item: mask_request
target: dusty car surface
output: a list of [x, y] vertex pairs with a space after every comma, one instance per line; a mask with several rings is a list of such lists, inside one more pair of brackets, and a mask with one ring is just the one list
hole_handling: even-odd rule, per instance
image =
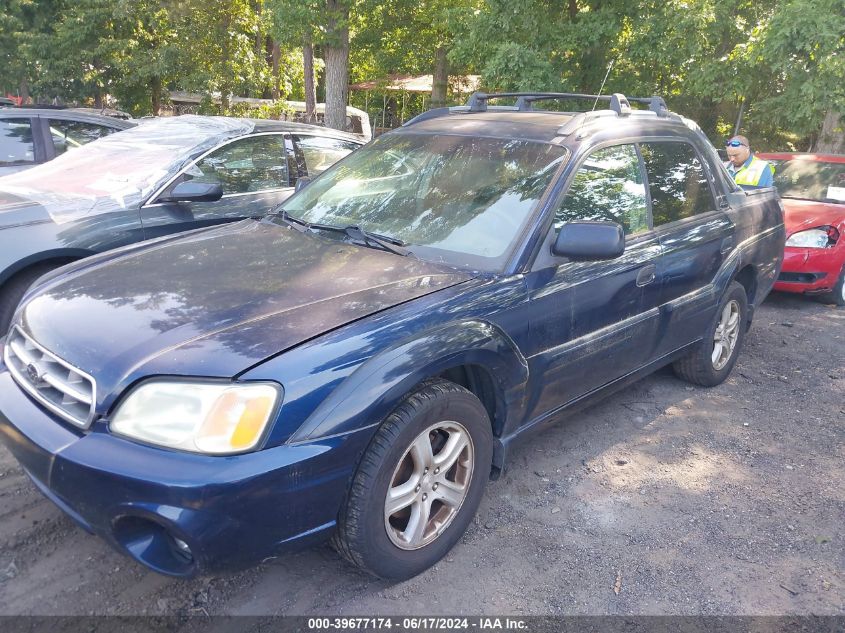
[[775, 166], [775, 184], [783, 200], [787, 237], [783, 267], [774, 288], [776, 290], [817, 296], [845, 307], [845, 155], [772, 153], [759, 155]]
[[546, 98], [567, 101], [574, 95], [521, 94], [516, 106], [487, 107], [492, 95], [476, 94], [466, 107], [432, 110], [341, 160], [266, 218], [171, 237], [90, 258], [39, 281], [16, 312], [0, 373], [0, 436], [42, 491], [84, 527], [150, 568], [176, 577], [252, 563], [327, 538], [352, 563], [385, 578], [408, 578], [432, 565], [454, 546], [475, 514], [487, 480], [503, 469], [510, 446], [521, 437], [666, 364], [695, 385], [717, 385], [730, 374], [757, 306], [769, 291], [781, 267], [784, 237], [782, 214], [774, 189], [747, 194], [734, 185], [696, 124], [668, 111], [661, 98], [641, 99], [650, 109], [634, 111], [623, 94], [605, 98], [610, 108], [593, 112], [538, 112], [532, 103]]
[[292, 194], [298, 178], [314, 176], [364, 143], [353, 136], [319, 127], [285, 122], [214, 117], [184, 116], [149, 120], [132, 129], [99, 140], [44, 165], [0, 179], [0, 330], [6, 331], [11, 315], [26, 288], [38, 277], [59, 266], [110, 249], [172, 233], [262, 215]]

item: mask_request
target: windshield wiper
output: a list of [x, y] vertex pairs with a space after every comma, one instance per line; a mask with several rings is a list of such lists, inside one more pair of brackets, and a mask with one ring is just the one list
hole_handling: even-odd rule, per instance
[[333, 225], [315, 224], [309, 224], [310, 228], [344, 233], [350, 239], [362, 242], [366, 245], [379, 248], [401, 256], [408, 256], [413, 254], [410, 250], [403, 247], [407, 244], [398, 238], [365, 231], [356, 225], [351, 225], [343, 227]]

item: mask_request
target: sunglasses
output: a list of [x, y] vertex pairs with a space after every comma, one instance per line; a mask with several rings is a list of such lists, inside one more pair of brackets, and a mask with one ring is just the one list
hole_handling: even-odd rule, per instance
[[728, 147], [740, 147], [742, 146], [749, 147], [745, 144], [738, 140], [728, 140], [730, 141], [726, 141], [725, 146]]

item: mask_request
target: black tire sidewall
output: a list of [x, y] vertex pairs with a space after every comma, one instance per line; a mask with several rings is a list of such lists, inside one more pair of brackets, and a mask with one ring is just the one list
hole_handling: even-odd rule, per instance
[[[404, 427], [383, 457], [377, 473], [367, 484], [369, 492], [363, 503], [357, 551], [363, 556], [365, 567], [382, 578], [403, 579], [417, 575], [440, 560], [457, 542], [470, 524], [482, 499], [492, 460], [492, 435], [489, 419], [479, 400], [469, 393], [451, 392], [440, 396], [422, 406]], [[458, 422], [466, 428], [472, 439], [474, 455], [474, 467], [470, 482], [470, 489], [457, 515], [441, 535], [427, 546], [416, 550], [403, 550], [394, 545], [387, 534], [383, 519], [385, 497], [396, 466], [413, 440], [430, 425], [447, 420]]]

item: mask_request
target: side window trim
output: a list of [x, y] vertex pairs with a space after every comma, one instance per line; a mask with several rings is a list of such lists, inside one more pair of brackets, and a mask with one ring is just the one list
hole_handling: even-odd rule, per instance
[[[695, 221], [701, 218], [708, 218], [714, 213], [719, 211], [718, 198], [710, 169], [696, 146], [687, 139], [677, 138], [650, 138], [636, 142], [637, 152], [641, 160], [641, 166], [646, 184], [650, 220], [652, 229], [661, 232], [665, 229], [672, 230], [676, 227]], [[645, 167], [645, 162], [640, 148], [641, 144], [655, 144], [657, 143], [670, 144], [668, 143], [684, 144], [690, 147], [701, 165], [701, 169], [708, 184], [708, 189], [710, 193], [711, 208], [706, 213], [697, 213], [690, 216], [656, 226], [654, 226], [651, 190], [648, 180], [648, 171]]]
[[[199, 155], [178, 171], [175, 175], [171, 177], [151, 195], [141, 207], [142, 208], [165, 204], [157, 200], [163, 194], [185, 174], [193, 167], [212, 153], [217, 151], [228, 145], [241, 140], [253, 138], [261, 136], [282, 136], [284, 142], [285, 132], [262, 132], [255, 134], [248, 134], [235, 137], [224, 141]], [[251, 192], [228, 194], [224, 194], [223, 198], [238, 195], [247, 195], [287, 189], [291, 187], [290, 182], [290, 174], [288, 174], [288, 187], [275, 188]]]

